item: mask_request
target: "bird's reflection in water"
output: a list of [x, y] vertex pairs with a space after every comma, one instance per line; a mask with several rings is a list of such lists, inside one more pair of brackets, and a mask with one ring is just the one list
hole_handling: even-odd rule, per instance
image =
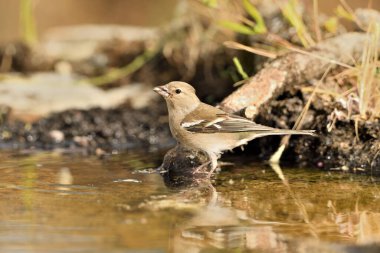
[[203, 181], [204, 185], [199, 185], [199, 179], [197, 187], [186, 189], [188, 195], [195, 194], [200, 191], [209, 193], [204, 198], [205, 205], [198, 209], [194, 216], [186, 223], [177, 228], [174, 234], [171, 246], [172, 252], [200, 252], [207, 248], [230, 249], [236, 248], [262, 250], [276, 250], [276, 252], [287, 252], [287, 243], [281, 235], [273, 231], [273, 226], [277, 222], [262, 222], [249, 218], [245, 210], [240, 210], [223, 205], [228, 201], [219, 195], [215, 188], [210, 182]]
[[[211, 248], [228, 249], [235, 248], [267, 250], [276, 249], [276, 252], [287, 252], [287, 247], [281, 236], [274, 232], [272, 228], [273, 222], [260, 222], [249, 218], [245, 210], [240, 210], [230, 207], [224, 205], [228, 200], [223, 199], [212, 184], [206, 167], [199, 171], [199, 166], [206, 162], [208, 157], [197, 154], [193, 151], [180, 146], [177, 146], [166, 154], [163, 163], [160, 168], [161, 174], [167, 187], [174, 189], [181, 189], [181, 194], [188, 196], [202, 196], [203, 200], [199, 202], [205, 203], [203, 207], [198, 209], [193, 217], [185, 224], [177, 228], [171, 247], [173, 252], [200, 252], [206, 248]], [[258, 226], [252, 226], [252, 224], [258, 224]], [[199, 192], [206, 193], [208, 194], [199, 194]]]

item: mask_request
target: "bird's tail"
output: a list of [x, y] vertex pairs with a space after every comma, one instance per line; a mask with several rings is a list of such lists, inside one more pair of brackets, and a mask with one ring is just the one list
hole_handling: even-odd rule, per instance
[[292, 130], [282, 129], [278, 129], [280, 130], [276, 130], [281, 134], [285, 134], [285, 135], [289, 134], [294, 135], [307, 135], [316, 136], [315, 130]]
[[281, 129], [274, 129], [270, 131], [265, 131], [257, 132], [255, 138], [264, 136], [277, 135], [305, 135], [316, 136], [315, 130], [299, 130]]

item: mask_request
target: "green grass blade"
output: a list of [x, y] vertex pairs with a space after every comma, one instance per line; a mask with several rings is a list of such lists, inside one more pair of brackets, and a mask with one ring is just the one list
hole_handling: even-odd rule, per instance
[[302, 44], [305, 48], [307, 48], [315, 44], [315, 43], [308, 32], [305, 24], [303, 21], [302, 16], [298, 13], [296, 9], [299, 4], [298, 0], [290, 0], [281, 8], [282, 10], [283, 16], [287, 19], [290, 24], [296, 29], [297, 35]]
[[135, 72], [141, 68], [149, 61], [155, 56], [156, 56], [158, 52], [157, 48], [153, 50], [148, 50], [146, 51], [142, 54], [138, 56], [130, 63], [122, 68], [114, 69], [109, 70], [107, 73], [101, 76], [90, 78], [83, 80], [91, 83], [94, 85], [100, 86], [111, 83], [125, 77], [130, 75]]
[[248, 0], [243, 0], [243, 4], [244, 8], [247, 12], [252, 18], [256, 23], [256, 24], [253, 28], [256, 33], [261, 34], [265, 33], [267, 32], [267, 28], [265, 24], [264, 20], [262, 16], [255, 6]]
[[35, 44], [37, 41], [37, 34], [35, 22], [35, 18], [33, 14], [33, 5], [32, 0], [20, 0], [20, 26], [22, 33], [23, 40], [26, 44], [31, 45]]
[[250, 78], [249, 77], [245, 71], [244, 70], [238, 58], [236, 56], [235, 58], [234, 56], [233, 61], [238, 72], [240, 74], [242, 78], [246, 80], [246, 79]]
[[224, 20], [220, 21], [219, 24], [225, 28], [226, 28], [233, 31], [244, 34], [251, 35], [255, 34], [255, 31], [251, 28], [247, 26], [235, 22]]
[[216, 8], [218, 7], [218, 0], [202, 0], [202, 3], [206, 5], [207, 7]]

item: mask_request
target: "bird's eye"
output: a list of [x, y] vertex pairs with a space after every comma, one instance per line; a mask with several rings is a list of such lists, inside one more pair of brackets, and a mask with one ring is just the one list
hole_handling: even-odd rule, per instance
[[175, 90], [176, 94], [180, 94], [182, 92], [181, 89], [177, 89]]

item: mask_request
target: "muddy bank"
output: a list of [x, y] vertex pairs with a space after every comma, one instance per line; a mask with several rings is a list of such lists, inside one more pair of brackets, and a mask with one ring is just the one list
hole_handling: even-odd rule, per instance
[[70, 110], [55, 114], [32, 123], [27, 123], [20, 121], [15, 121], [9, 118], [10, 112], [4, 108], [2, 117], [3, 121], [0, 127], [1, 142], [0, 146], [4, 148], [26, 148], [49, 149], [57, 148], [74, 149], [79, 148], [91, 153], [96, 152], [111, 152], [114, 150], [122, 150], [135, 148], [154, 149], [166, 148], [175, 144], [171, 137], [166, 120], [166, 109], [161, 101], [154, 101], [146, 108], [138, 110], [131, 109], [127, 104], [114, 109], [104, 109], [96, 108], [88, 110]]
[[[355, 122], [351, 120], [343, 120], [336, 121], [332, 130], [328, 131], [328, 118], [335, 113], [332, 105], [321, 108], [315, 102], [308, 111], [303, 127], [305, 129], [315, 129], [318, 137], [300, 136], [292, 136], [288, 147], [285, 151], [281, 160], [290, 164], [300, 166], [309, 166], [320, 169], [339, 171], [347, 171], [357, 173], [365, 173], [380, 176], [380, 144], [379, 140], [380, 126], [379, 122], [360, 122], [358, 128], [358, 137], [355, 131]], [[259, 123], [282, 128], [290, 128], [294, 125], [297, 118], [295, 115], [299, 115], [306, 103], [300, 91], [297, 95], [290, 96], [287, 92], [283, 96], [273, 100], [261, 108], [259, 113], [255, 120]], [[252, 154], [256, 154], [262, 159], [269, 159], [272, 154], [277, 150], [281, 139], [278, 137], [267, 137], [252, 141], [245, 150], [245, 153]]]

